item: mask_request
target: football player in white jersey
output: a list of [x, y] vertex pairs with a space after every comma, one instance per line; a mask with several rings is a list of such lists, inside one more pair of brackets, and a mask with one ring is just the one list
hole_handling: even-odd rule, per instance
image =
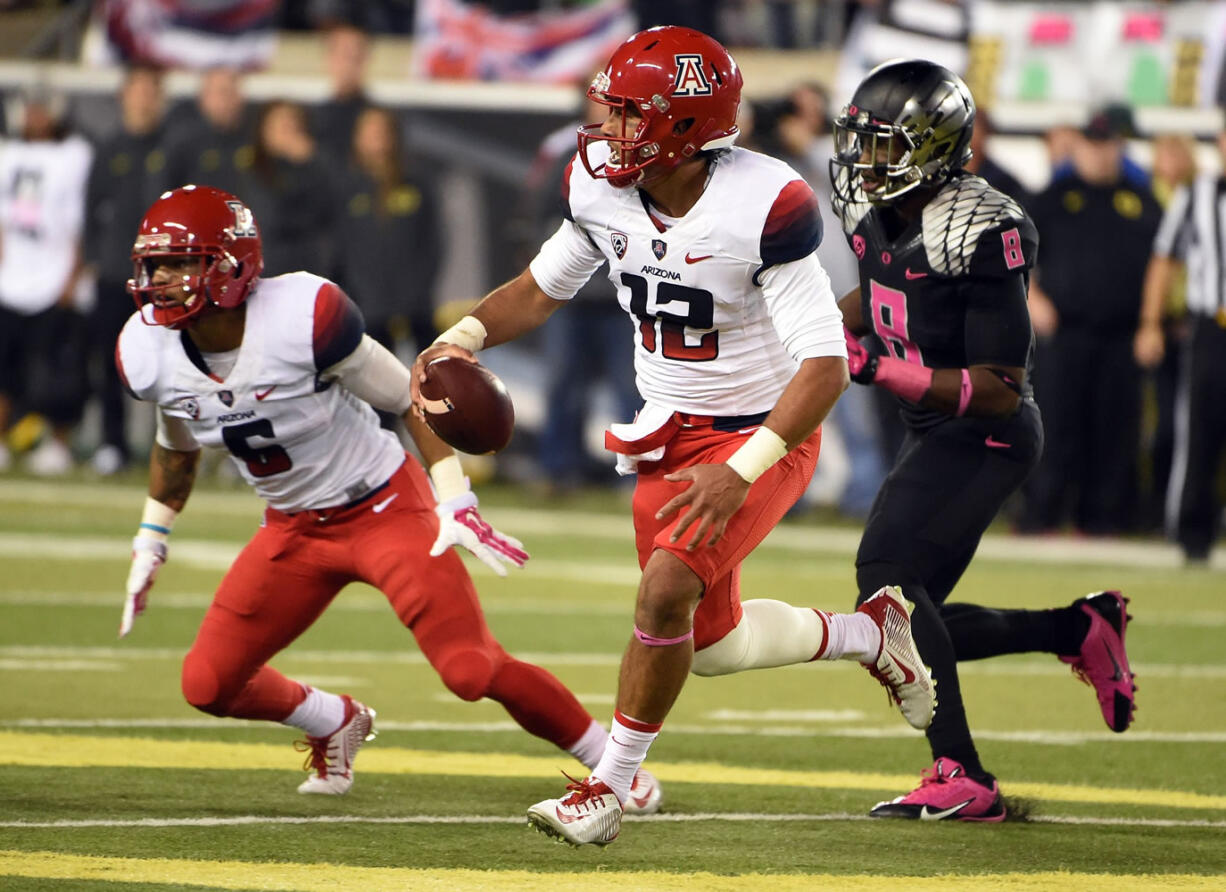
[[[602, 754], [606, 732], [553, 675], [507, 655], [486, 625], [470, 576], [450, 545], [465, 546], [500, 575], [529, 558], [518, 541], [491, 528], [477, 513], [477, 503], [454, 453], [410, 413], [410, 371], [365, 333], [361, 313], [335, 283], [302, 271], [262, 280], [260, 235], [250, 210], [235, 196], [207, 186], [186, 186], [166, 193], [149, 208], [132, 249], [136, 275], [129, 285], [139, 307], [119, 336], [115, 357], [124, 384], [136, 397], [157, 404], [157, 433], [151, 456], [149, 496], [136, 538], [120, 635], [128, 634], [168, 553], [170, 532], [191, 491], [202, 445], [225, 449], [267, 505], [260, 527], [222, 580], [182, 668], [182, 691], [190, 704], [213, 715], [282, 722], [305, 732], [310, 775], [298, 788], [301, 793], [343, 794], [352, 786], [354, 754], [374, 733], [375, 711], [346, 695], [339, 696], [287, 678], [266, 663], [310, 627], [344, 585], [359, 580], [381, 589], [447, 687], [463, 700], [494, 699], [528, 731], [560, 746], [591, 768]], [[402, 414], [430, 471], [438, 501], [422, 466], [379, 423], [373, 406]], [[657, 809], [661, 793], [646, 770], [635, 781], [640, 810]]]
[[724, 47], [703, 33], [667, 25], [640, 32], [618, 49], [587, 95], [608, 109], [605, 121], [579, 128], [579, 151], [563, 179], [567, 217], [522, 275], [495, 290], [416, 360], [414, 386], [419, 386], [425, 363], [440, 355], [465, 355], [519, 336], [549, 318], [607, 259], [610, 279], [633, 323], [637, 383], [645, 404], [633, 424], [613, 425], [605, 440], [624, 470], [638, 472], [633, 512], [642, 575], [631, 637], [622, 662], [613, 728], [599, 765], [562, 798], [545, 800], [529, 808], [530, 824], [571, 844], [606, 844], [617, 837], [634, 776], [690, 671], [706, 676], [821, 659], [847, 658], [863, 662], [887, 688], [913, 726], [926, 727], [934, 711], [933, 691], [911, 639], [908, 610], [900, 595], [886, 588], [854, 614], [838, 615], [770, 600], [740, 601], [739, 565], [805, 490], [817, 462], [821, 421], [849, 382], [841, 319], [829, 282], [814, 253], [822, 233], [816, 198], [800, 176], [781, 162], [734, 146], [742, 75]]

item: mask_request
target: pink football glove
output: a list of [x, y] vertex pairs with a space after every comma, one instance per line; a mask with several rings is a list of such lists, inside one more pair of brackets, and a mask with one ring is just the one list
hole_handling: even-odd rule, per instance
[[132, 543], [132, 562], [126, 585], [126, 597], [118, 637], [125, 637], [132, 629], [135, 617], [141, 614], [145, 610], [148, 593], [154, 582], [161, 566], [167, 560], [168, 552], [166, 541], [144, 536], [137, 536]]
[[440, 520], [440, 531], [430, 551], [430, 556], [440, 556], [449, 546], [458, 545], [468, 550], [500, 576], [507, 576], [506, 563], [521, 568], [529, 557], [521, 542], [494, 529], [477, 512], [477, 496], [470, 491], [438, 505], [435, 510]]
[[859, 340], [846, 326], [844, 330], [848, 354], [848, 366], [851, 379], [862, 384], [870, 384], [876, 376], [877, 368], [877, 357], [870, 354], [868, 350], [863, 347]]

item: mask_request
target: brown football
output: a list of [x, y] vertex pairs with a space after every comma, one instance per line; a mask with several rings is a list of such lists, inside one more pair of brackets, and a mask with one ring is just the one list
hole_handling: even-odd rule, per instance
[[476, 455], [498, 452], [510, 442], [514, 424], [514, 408], [506, 388], [500, 379], [482, 365], [454, 357], [441, 357], [426, 365], [426, 381], [421, 384], [421, 393], [426, 405], [425, 419], [430, 427], [440, 438], [459, 451]]

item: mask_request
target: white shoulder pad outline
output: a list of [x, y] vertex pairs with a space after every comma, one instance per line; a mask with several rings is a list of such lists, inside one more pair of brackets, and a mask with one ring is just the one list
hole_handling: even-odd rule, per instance
[[929, 264], [937, 275], [956, 276], [966, 273], [983, 233], [1007, 221], [1025, 219], [1025, 213], [1014, 199], [993, 188], [978, 176], [966, 175], [953, 179], [923, 208], [922, 219], [923, 241]]

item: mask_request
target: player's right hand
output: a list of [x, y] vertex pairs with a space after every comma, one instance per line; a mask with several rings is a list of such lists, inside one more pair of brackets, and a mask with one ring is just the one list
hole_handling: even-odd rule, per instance
[[132, 562], [126, 585], [126, 597], [118, 637], [124, 637], [131, 631], [135, 617], [141, 614], [146, 607], [147, 595], [155, 580], [161, 565], [167, 560], [168, 552], [167, 544], [164, 540], [146, 536], [138, 536], [133, 539], [132, 550]]
[[870, 384], [875, 377], [877, 370], [877, 357], [871, 354], [851, 331], [845, 327], [844, 331], [848, 354], [848, 366], [849, 374], [852, 380], [862, 384]]
[[472, 352], [456, 345], [442, 342], [437, 342], [419, 353], [411, 369], [411, 400], [416, 415], [424, 421], [425, 415], [425, 404], [420, 392], [421, 384], [426, 380], [425, 367], [431, 362], [437, 359], [449, 356], [461, 358], [469, 362], [476, 363], [476, 358]]

